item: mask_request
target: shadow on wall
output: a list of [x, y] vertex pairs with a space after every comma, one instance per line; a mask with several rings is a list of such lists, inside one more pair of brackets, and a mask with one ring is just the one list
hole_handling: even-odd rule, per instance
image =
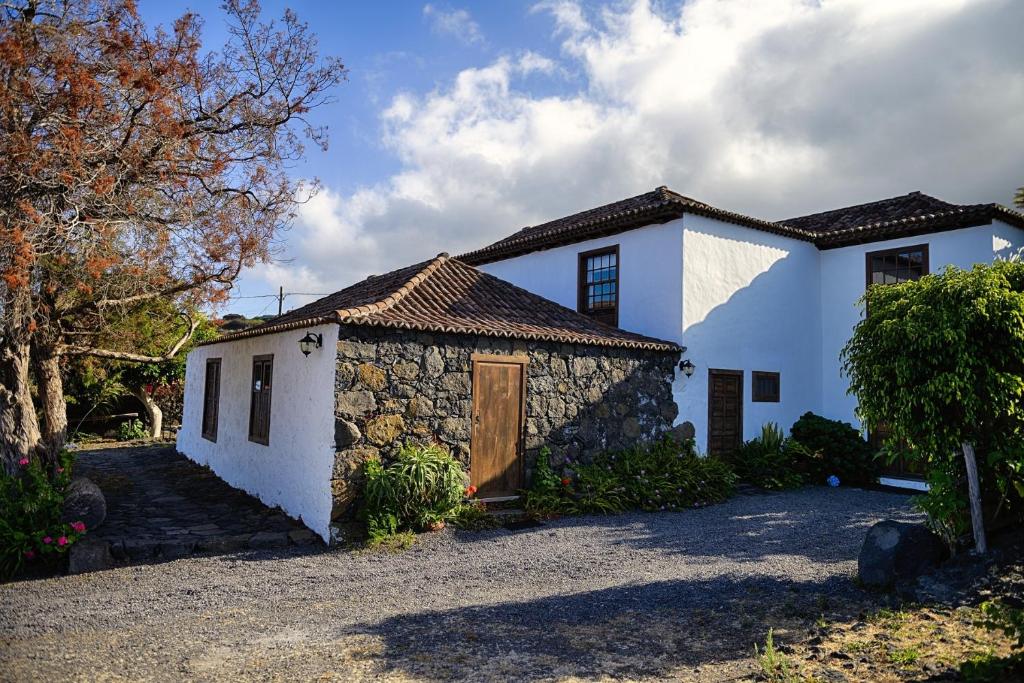
[[[744, 439], [752, 438], [766, 420], [777, 421], [786, 430], [798, 416], [809, 410], [821, 411], [821, 322], [820, 295], [815, 281], [808, 281], [807, 266], [795, 262], [796, 257], [790, 254], [776, 261], [765, 271], [709, 310], [700, 321], [689, 325], [683, 332], [683, 342], [688, 348], [687, 357], [697, 365], [697, 370], [676, 395], [680, 405], [680, 417], [697, 425], [697, 442], [702, 451], [707, 445], [707, 427], [708, 369], [743, 370]], [[777, 403], [751, 403], [751, 374], [753, 370], [781, 372], [781, 401]], [[717, 296], [715, 279], [705, 282], [688, 273], [686, 305], [694, 307]]]

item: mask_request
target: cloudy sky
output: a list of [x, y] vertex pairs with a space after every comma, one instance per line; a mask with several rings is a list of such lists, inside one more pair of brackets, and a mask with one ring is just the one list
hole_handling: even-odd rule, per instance
[[[484, 245], [522, 227], [667, 185], [674, 190], [721, 207], [773, 220], [919, 190], [955, 202], [1011, 202], [1014, 189], [1024, 183], [1024, 3], [1019, 0], [706, 0], [598, 3], [557, 0], [521, 3], [332, 3], [328, 2], [265, 2], [268, 18], [290, 6], [319, 33], [322, 51], [342, 57], [350, 71], [335, 103], [316, 114], [331, 127], [331, 147], [292, 169], [297, 178], [319, 177], [323, 190], [301, 209], [300, 218], [282, 238], [281, 259], [245, 273], [226, 312], [272, 313], [277, 301], [250, 297], [278, 291], [330, 292], [363, 278], [448, 251], [453, 254]], [[165, 23], [189, 8], [205, 17], [207, 44], [223, 42], [223, 18], [214, 2], [151, 2], [141, 7], [149, 23]], [[286, 301], [286, 309], [310, 300], [296, 295]]]

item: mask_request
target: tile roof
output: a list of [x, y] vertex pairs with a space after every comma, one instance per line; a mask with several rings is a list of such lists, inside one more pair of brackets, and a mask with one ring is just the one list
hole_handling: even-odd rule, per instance
[[441, 253], [435, 259], [370, 278], [255, 327], [208, 342], [216, 343], [330, 322], [415, 330], [663, 351], [679, 351], [677, 344], [636, 334], [606, 325], [479, 270]]
[[779, 223], [816, 233], [815, 242], [819, 248], [824, 249], [886, 239], [988, 224], [996, 219], [1024, 228], [1024, 215], [995, 203], [966, 205], [952, 204], [916, 191], [905, 195], [784, 220]]
[[627, 231], [680, 218], [687, 212], [811, 242], [823, 249], [902, 236], [953, 229], [990, 223], [995, 218], [1024, 228], [1024, 215], [996, 204], [954, 205], [918, 192], [870, 203], [774, 222], [751, 217], [717, 208], [674, 192], [663, 186], [650, 192], [534, 226], [527, 227], [486, 247], [458, 256], [466, 263], [480, 265], [536, 251]]
[[456, 257], [474, 266], [501, 260], [522, 254], [618, 233], [653, 224], [664, 223], [681, 217], [686, 213], [701, 215], [765, 231], [811, 241], [815, 234], [800, 229], [720, 209], [679, 194], [662, 185], [650, 192], [534, 226], [526, 227], [508, 237], [480, 249]]

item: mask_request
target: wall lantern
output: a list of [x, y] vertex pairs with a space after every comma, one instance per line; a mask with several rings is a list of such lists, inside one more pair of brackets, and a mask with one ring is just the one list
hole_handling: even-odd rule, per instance
[[687, 378], [692, 377], [695, 371], [696, 367], [689, 359], [685, 359], [679, 363], [679, 368]]
[[322, 334], [315, 334], [311, 332], [307, 332], [303, 338], [299, 340], [300, 349], [304, 356], [308, 357], [314, 348], [322, 348]]

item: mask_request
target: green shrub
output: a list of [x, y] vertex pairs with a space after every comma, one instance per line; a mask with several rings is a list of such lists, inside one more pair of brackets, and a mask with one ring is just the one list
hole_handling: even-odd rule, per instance
[[149, 434], [142, 422], [137, 419], [133, 419], [121, 423], [118, 428], [117, 437], [117, 441], [127, 441], [145, 439], [149, 437]]
[[72, 458], [66, 451], [60, 457], [61, 464], [53, 474], [47, 473], [38, 461], [21, 460], [17, 473], [10, 475], [0, 470], [0, 580], [15, 576], [28, 562], [44, 562], [56, 560], [67, 552], [72, 544], [87, 531], [81, 522], [66, 523], [61, 521], [66, 487], [69, 483]]
[[836, 475], [843, 484], [872, 484], [880, 473], [875, 450], [851, 424], [837, 420], [832, 420], [807, 412], [796, 421], [790, 431], [791, 437], [819, 457], [808, 462], [808, 469], [805, 473], [810, 483], [823, 484], [829, 476]]
[[421, 531], [453, 517], [462, 503], [469, 480], [461, 464], [440, 445], [405, 445], [394, 462], [385, 467], [379, 460], [369, 460], [365, 466], [366, 483], [364, 504], [368, 533], [371, 539], [384, 537], [405, 530]]
[[638, 445], [628, 449], [600, 454], [589, 463], [577, 464], [557, 475], [549, 464], [550, 451], [544, 447], [538, 457], [531, 488], [523, 493], [525, 511], [536, 516], [594, 513], [614, 514], [633, 509], [648, 510], [676, 510], [724, 500], [732, 494], [736, 478], [728, 464], [718, 458], [697, 456], [692, 440], [681, 443], [668, 438], [654, 443]]
[[763, 426], [761, 436], [745, 442], [728, 459], [739, 478], [749, 483], [766, 489], [775, 490], [795, 488], [804, 485], [806, 472], [817, 468], [816, 455], [792, 438], [786, 439], [776, 423], [769, 422]]
[[450, 521], [453, 526], [468, 531], [482, 531], [496, 528], [501, 525], [496, 518], [488, 512], [485, 505], [478, 500], [461, 504], [454, 512]]
[[[968, 271], [949, 266], [941, 273], [898, 284], [869, 287], [861, 301], [865, 310], [842, 354], [843, 367], [857, 400], [860, 419], [869, 426], [885, 425], [890, 444], [897, 444], [904, 461], [923, 470], [930, 488], [922, 504], [935, 528], [943, 533], [970, 528], [971, 520], [967, 496], [959, 494], [968, 487], [962, 445], [971, 443], [977, 455], [977, 465], [987, 524], [1024, 524], [1024, 333], [1024, 261], [1015, 259], [975, 265]], [[946, 536], [952, 546], [959, 538]]]

